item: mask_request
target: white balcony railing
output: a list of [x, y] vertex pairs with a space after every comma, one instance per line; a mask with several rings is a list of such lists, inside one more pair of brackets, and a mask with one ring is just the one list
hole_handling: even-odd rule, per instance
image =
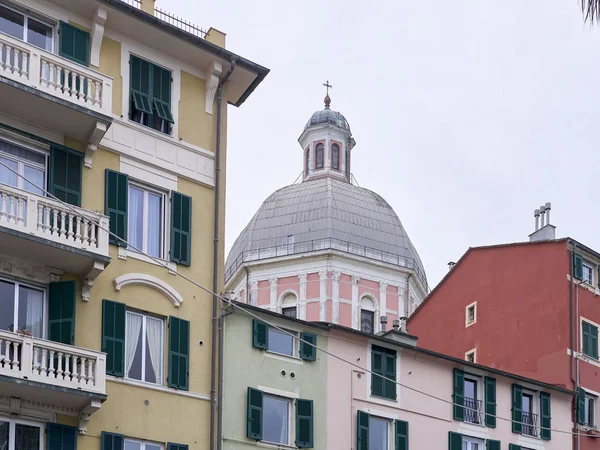
[[112, 78], [62, 57], [29, 44], [4, 34], [0, 34], [0, 75], [13, 80], [17, 81], [73, 103], [110, 115], [112, 106]]
[[0, 183], [0, 227], [9, 228], [66, 245], [89, 251], [104, 256], [109, 256], [109, 238], [108, 234], [109, 218], [101, 214], [78, 207], [72, 207], [77, 211], [76, 215], [72, 210], [49, 198], [11, 187]]
[[67, 345], [4, 331], [0, 331], [0, 374], [11, 377], [30, 380], [58, 386], [98, 393], [106, 395], [105, 366], [106, 362], [104, 353], [79, 348]]

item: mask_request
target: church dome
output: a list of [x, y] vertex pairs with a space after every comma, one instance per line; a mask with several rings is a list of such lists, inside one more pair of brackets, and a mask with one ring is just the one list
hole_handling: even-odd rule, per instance
[[320, 111], [316, 111], [305, 125], [304, 130], [312, 126], [318, 125], [327, 124], [333, 125], [349, 131], [350, 127], [348, 122], [342, 114], [336, 111], [334, 111], [328, 108], [326, 108]]
[[381, 196], [369, 190], [330, 176], [326, 176], [291, 185], [278, 190], [268, 197], [235, 242], [227, 258], [225, 276], [226, 282], [243, 262], [281, 256], [328, 250], [333, 250], [412, 269], [427, 290], [426, 275], [420, 258], [394, 210]]

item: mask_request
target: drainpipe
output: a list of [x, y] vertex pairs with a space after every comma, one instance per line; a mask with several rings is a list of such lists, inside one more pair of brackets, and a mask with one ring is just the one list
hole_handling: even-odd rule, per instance
[[[577, 246], [576, 242], [570, 240], [567, 242], [572, 244], [572, 247], [570, 263], [570, 287], [569, 291], [570, 301], [569, 315], [570, 321], [570, 347], [571, 351], [570, 368], [570, 374], [573, 387], [575, 391], [578, 387], [578, 383], [574, 367], [576, 362], [575, 358], [574, 333], [574, 294], [573, 296], [575, 287], [573, 282], [574, 278], [574, 257]], [[580, 441], [578, 433], [577, 409], [577, 402], [573, 401], [573, 412], [575, 433], [573, 436], [575, 443], [574, 448], [579, 450], [580, 446]]]
[[211, 372], [210, 395], [211, 406], [210, 421], [210, 450], [214, 450], [215, 418], [215, 387], [217, 351], [216, 345], [218, 321], [217, 315], [218, 309], [218, 295], [216, 294], [218, 290], [219, 234], [219, 225], [220, 179], [220, 158], [221, 136], [221, 120], [222, 98], [223, 87], [228, 80], [235, 67], [237, 58], [233, 58], [229, 70], [220, 81], [217, 90], [217, 112], [215, 162], [215, 202], [214, 225], [213, 256], [213, 284], [212, 289], [213, 293], [211, 343]]
[[224, 330], [225, 317], [234, 313], [235, 311], [233, 305], [232, 305], [231, 309], [219, 317], [218, 326], [219, 337], [218, 362], [219, 367], [218, 392], [218, 406], [217, 429], [217, 435], [218, 439], [217, 444], [217, 450], [222, 450], [222, 429], [223, 407], [223, 358], [224, 352], [223, 348]]

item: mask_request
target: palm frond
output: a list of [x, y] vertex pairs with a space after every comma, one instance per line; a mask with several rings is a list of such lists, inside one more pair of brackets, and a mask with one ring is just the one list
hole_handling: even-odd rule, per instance
[[584, 16], [584, 20], [593, 24], [595, 20], [596, 22], [600, 21], [600, 0], [581, 0], [581, 4], [582, 10]]

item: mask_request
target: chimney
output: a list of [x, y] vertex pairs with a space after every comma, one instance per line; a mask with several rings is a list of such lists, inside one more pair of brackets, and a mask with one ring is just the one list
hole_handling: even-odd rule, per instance
[[400, 317], [400, 331], [404, 333], [407, 333], [407, 326], [406, 328], [407, 321], [407, 317]]
[[398, 332], [399, 330], [400, 332], [400, 320], [396, 319], [393, 322], [393, 330]]
[[381, 316], [380, 320], [381, 326], [381, 331], [384, 332], [386, 331], [387, 321], [387, 316]]
[[448, 270], [450, 271], [456, 264], [456, 262], [452, 261], [451, 260], [448, 264]]
[[538, 209], [534, 210], [535, 231], [529, 235], [530, 241], [531, 242], [550, 240], [554, 240], [556, 233], [555, 234], [556, 227], [550, 224], [550, 219], [551, 203], [547, 202]]
[[151, 15], [155, 15], [155, 0], [141, 0], [141, 10]]

